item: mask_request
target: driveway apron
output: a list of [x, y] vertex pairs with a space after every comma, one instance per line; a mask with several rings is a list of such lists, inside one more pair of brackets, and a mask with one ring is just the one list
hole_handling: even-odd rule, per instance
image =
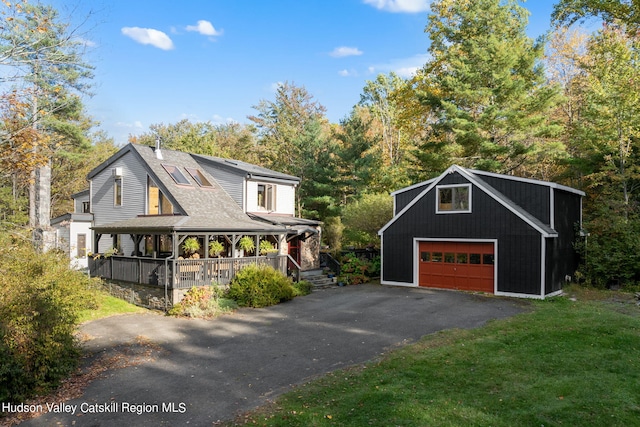
[[150, 314], [117, 316], [91, 322], [82, 326], [81, 331], [88, 339], [84, 345], [88, 351], [98, 355], [123, 345], [143, 341], [157, 349], [153, 358], [141, 364], [108, 371], [88, 385], [82, 396], [65, 403], [76, 406], [75, 413], [48, 413], [20, 424], [26, 426], [138, 426], [183, 425], [206, 426], [221, 420], [229, 420], [241, 412], [260, 406], [293, 386], [325, 373], [371, 360], [392, 349], [443, 329], [480, 327], [489, 320], [512, 316], [528, 309], [525, 301], [474, 294], [414, 288], [361, 285], [323, 289], [277, 306], [261, 309], [244, 309], [212, 320], [180, 319]]

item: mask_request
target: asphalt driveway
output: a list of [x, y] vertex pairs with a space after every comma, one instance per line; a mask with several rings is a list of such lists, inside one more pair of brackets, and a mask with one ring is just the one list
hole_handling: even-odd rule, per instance
[[95, 321], [82, 326], [82, 332], [87, 337], [86, 348], [97, 355], [136, 342], [150, 349], [149, 357], [137, 365], [107, 371], [87, 387], [81, 397], [66, 402], [68, 413], [48, 413], [20, 424], [24, 426], [138, 426], [181, 425], [206, 426], [220, 420], [232, 419], [236, 414], [258, 406], [310, 378], [338, 369], [370, 360], [390, 350], [442, 329], [479, 327], [489, 320], [511, 316], [528, 309], [524, 301], [457, 292], [373, 285], [326, 288], [280, 305], [263, 309], [242, 309], [230, 315], [211, 320], [178, 319], [151, 314], [118, 316]]

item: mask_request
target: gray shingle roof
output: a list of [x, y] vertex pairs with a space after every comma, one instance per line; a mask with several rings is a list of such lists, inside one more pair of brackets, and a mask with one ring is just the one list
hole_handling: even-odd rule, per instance
[[220, 167], [222, 167], [242, 174], [247, 175], [251, 178], [270, 178], [289, 181], [300, 182], [300, 178], [290, 175], [268, 169], [263, 167], [237, 160], [229, 159], [225, 159], [217, 157], [201, 155], [196, 155], [192, 155], [198, 160], [213, 163]]
[[[126, 232], [141, 231], [191, 230], [196, 231], [236, 231], [276, 233], [285, 230], [280, 226], [276, 226], [252, 219], [240, 207], [222, 188], [213, 177], [203, 170], [191, 154], [178, 151], [162, 149], [162, 159], [158, 159], [152, 146], [131, 144], [128, 148], [146, 165], [153, 179], [161, 189], [176, 205], [176, 209], [185, 215], [164, 215], [142, 216], [95, 227], [97, 232], [118, 231]], [[164, 168], [162, 164], [176, 166], [185, 176], [191, 185], [178, 185]], [[186, 167], [199, 170], [212, 185], [210, 188], [200, 187], [188, 173]]]

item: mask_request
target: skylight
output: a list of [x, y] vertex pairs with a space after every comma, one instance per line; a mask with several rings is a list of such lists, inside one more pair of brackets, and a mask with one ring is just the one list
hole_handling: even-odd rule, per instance
[[165, 169], [177, 184], [187, 185], [191, 185], [190, 183], [184, 175], [176, 166], [172, 165], [162, 164], [163, 168]]
[[187, 172], [191, 175], [196, 182], [202, 187], [213, 187], [213, 186], [207, 179], [199, 169], [190, 168], [186, 167]]

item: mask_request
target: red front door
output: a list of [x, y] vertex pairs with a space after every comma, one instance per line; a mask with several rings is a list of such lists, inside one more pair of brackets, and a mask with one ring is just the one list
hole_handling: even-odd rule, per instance
[[419, 270], [419, 286], [489, 292], [494, 293], [494, 266], [495, 262], [494, 246], [493, 242], [420, 242], [418, 254]]

